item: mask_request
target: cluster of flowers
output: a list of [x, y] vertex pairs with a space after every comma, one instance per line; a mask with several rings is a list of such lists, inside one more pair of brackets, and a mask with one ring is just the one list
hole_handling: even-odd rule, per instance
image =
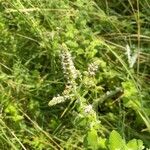
[[88, 65], [88, 72], [89, 76], [95, 76], [96, 73], [98, 69], [98, 64], [95, 62], [94, 62]]
[[68, 84], [72, 84], [76, 81], [75, 80], [78, 76], [78, 72], [75, 67], [72, 59], [71, 55], [67, 49], [64, 49], [61, 54], [61, 60], [64, 73], [67, 80]]
[[49, 103], [48, 105], [51, 106], [53, 106], [57, 104], [65, 102], [67, 99], [70, 99], [70, 96], [68, 95], [64, 95], [62, 96], [58, 95], [54, 97], [53, 98]]
[[67, 81], [66, 87], [62, 94], [62, 96], [59, 95], [54, 97], [53, 98], [49, 103], [49, 106], [51, 106], [61, 103], [65, 102], [68, 98], [69, 100], [71, 96], [69, 96], [74, 94], [71, 94], [71, 92], [73, 88], [76, 89], [76, 81], [75, 81], [78, 76], [78, 69], [77, 71], [75, 67], [70, 53], [67, 49], [65, 45], [63, 45], [63, 46], [62, 50], [63, 49], [60, 56], [61, 57], [62, 69], [63, 67], [63, 72], [67, 80]]

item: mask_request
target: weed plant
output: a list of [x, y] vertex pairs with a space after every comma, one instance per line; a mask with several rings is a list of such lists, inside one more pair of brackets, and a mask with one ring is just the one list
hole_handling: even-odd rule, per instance
[[150, 55], [149, 51], [150, 47], [150, 4], [149, 0], [129, 0], [127, 1], [107, 0], [102, 1], [96, 0], [5, 0], [0, 0], [0, 87], [0, 150], [57, 150], [61, 149], [72, 150], [137, 150], [148, 149], [150, 146], [150, 92], [149, 86], [150, 82]]

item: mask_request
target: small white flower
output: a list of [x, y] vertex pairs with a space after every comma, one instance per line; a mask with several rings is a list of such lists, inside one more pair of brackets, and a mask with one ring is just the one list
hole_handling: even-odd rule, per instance
[[59, 96], [59, 95], [55, 97], [53, 97], [53, 98], [49, 103], [48, 105], [51, 106], [53, 106], [57, 104], [61, 103], [65, 101], [65, 98], [63, 96]]
[[131, 54], [131, 50], [129, 46], [130, 45], [126, 45], [126, 50], [127, 50], [126, 54], [128, 58], [129, 67], [132, 68], [133, 68], [133, 67], [136, 62], [136, 58], [137, 60], [138, 54], [137, 53], [133, 54]]
[[108, 95], [112, 92], [108, 91], [107, 90], [106, 95]]
[[97, 62], [94, 62], [88, 65], [88, 72], [90, 76], [95, 76], [96, 73], [98, 69], [98, 64], [95, 63]]
[[86, 113], [90, 113], [94, 111], [93, 110], [92, 105], [87, 105], [84, 109], [85, 114]]

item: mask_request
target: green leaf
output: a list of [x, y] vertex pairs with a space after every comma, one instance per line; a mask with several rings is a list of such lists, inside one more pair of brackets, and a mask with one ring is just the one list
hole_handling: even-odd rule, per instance
[[99, 137], [99, 142], [98, 140], [99, 144], [99, 149], [102, 150], [107, 150], [106, 143], [107, 143], [107, 139], [105, 138], [103, 138]]
[[88, 130], [87, 136], [85, 138], [85, 144], [86, 148], [89, 148], [93, 150], [97, 150], [98, 148], [98, 137], [97, 132], [93, 127], [92, 130], [91, 128], [89, 132]]
[[123, 102], [125, 106], [126, 107], [130, 107], [135, 109], [139, 109], [141, 107], [141, 103], [139, 99], [138, 92], [135, 85], [132, 81], [125, 81], [127, 82], [123, 82], [122, 84], [124, 91]]
[[112, 150], [124, 150], [125, 146], [125, 142], [117, 131], [113, 130], [110, 135], [109, 140], [109, 149]]
[[134, 140], [131, 140], [128, 142], [126, 150], [140, 150], [144, 149], [143, 142], [140, 140], [132, 139]]

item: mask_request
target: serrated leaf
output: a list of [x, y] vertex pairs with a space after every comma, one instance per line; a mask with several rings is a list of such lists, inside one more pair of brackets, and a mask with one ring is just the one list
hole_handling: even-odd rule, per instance
[[106, 138], [102, 138], [100, 136], [98, 140], [99, 144], [98, 142], [99, 146], [99, 148], [102, 150], [106, 150], [107, 148], [106, 143], [107, 139]]
[[113, 130], [110, 135], [109, 140], [109, 149], [112, 150], [124, 150], [125, 146], [125, 142], [124, 141], [120, 135], [117, 131]]
[[93, 150], [97, 150], [98, 148], [98, 137], [97, 132], [93, 127], [90, 131], [89, 130], [85, 139], [85, 143], [86, 147], [92, 149]]
[[131, 140], [128, 142], [126, 150], [140, 150], [144, 149], [143, 142], [140, 140], [132, 139], [134, 140]]

